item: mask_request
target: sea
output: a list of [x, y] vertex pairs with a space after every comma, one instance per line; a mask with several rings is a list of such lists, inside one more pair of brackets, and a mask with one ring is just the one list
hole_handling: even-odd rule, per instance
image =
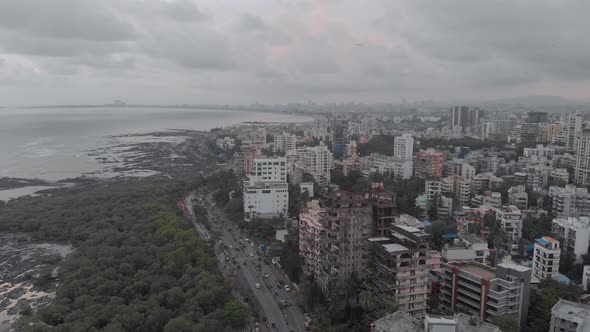
[[[39, 179], [53, 182], [82, 175], [92, 176], [105, 167], [90, 153], [97, 148], [106, 148], [122, 143], [123, 138], [129, 140], [134, 137], [119, 137], [123, 135], [142, 134], [172, 130], [186, 130], [207, 131], [213, 128], [230, 126], [248, 122], [282, 123], [311, 121], [311, 118], [281, 113], [242, 111], [170, 108], [98, 107], [88, 108], [0, 108], [0, 177]], [[26, 187], [12, 190], [0, 190], [0, 200], [5, 200], [27, 194], [31, 194], [47, 187]], [[141, 140], [182, 140], [182, 137], [151, 137], [141, 136]]]

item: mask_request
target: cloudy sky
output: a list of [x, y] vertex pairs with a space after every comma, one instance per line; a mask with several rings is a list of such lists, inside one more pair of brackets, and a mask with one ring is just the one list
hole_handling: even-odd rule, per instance
[[76, 103], [103, 103], [118, 99], [136, 103], [282, 103], [312, 100], [318, 102], [398, 102], [402, 99], [491, 98], [530, 95], [557, 95], [577, 99], [590, 99], [590, 0], [504, 0], [484, 1], [462, 0], [174, 0], [0, 0], [0, 105], [26, 105]]

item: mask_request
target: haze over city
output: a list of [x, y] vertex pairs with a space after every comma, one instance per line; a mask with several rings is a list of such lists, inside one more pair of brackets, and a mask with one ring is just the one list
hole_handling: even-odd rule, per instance
[[233, 104], [243, 103], [334, 102], [394, 102], [432, 99], [471, 101], [537, 95], [560, 96], [579, 101], [588, 101], [590, 88], [590, 44], [586, 42], [590, 24], [586, 16], [590, 9], [589, 1], [469, 1], [463, 0], [435, 1], [413, 0], [389, 1], [267, 0], [255, 1], [129, 0], [57, 0], [50, 3], [40, 0], [3, 0], [0, 4], [0, 105], [99, 104], [119, 99], [133, 103], [178, 104], [186, 103]]

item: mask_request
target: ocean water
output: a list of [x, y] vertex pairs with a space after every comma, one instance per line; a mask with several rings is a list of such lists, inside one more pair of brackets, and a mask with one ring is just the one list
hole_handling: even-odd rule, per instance
[[[224, 127], [249, 121], [268, 122], [308, 122], [310, 118], [277, 113], [213, 110], [150, 108], [100, 108], [5, 109], [0, 109], [0, 177], [36, 178], [51, 181], [74, 177], [95, 172], [104, 167], [88, 151], [121, 143], [122, 138], [112, 138], [117, 135], [135, 134], [178, 129], [206, 131], [216, 127]], [[173, 137], [153, 138], [153, 140], [173, 140]], [[151, 138], [143, 137], [138, 139], [143, 140]]]

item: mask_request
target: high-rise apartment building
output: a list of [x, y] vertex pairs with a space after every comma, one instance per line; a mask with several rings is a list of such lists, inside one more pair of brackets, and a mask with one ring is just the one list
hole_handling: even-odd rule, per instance
[[416, 153], [415, 170], [415, 176], [419, 178], [423, 178], [427, 179], [438, 178], [442, 177], [443, 171], [444, 156], [442, 152], [439, 152], [433, 149], [427, 149]]
[[253, 217], [261, 218], [268, 218], [282, 215], [286, 216], [288, 211], [288, 204], [289, 200], [288, 193], [286, 157], [278, 158], [260, 158], [254, 159], [251, 175], [246, 178], [243, 183], [243, 197], [244, 219], [249, 222]]
[[308, 202], [307, 207], [300, 212], [299, 219], [299, 253], [303, 258], [303, 271], [308, 275], [318, 276], [320, 273], [320, 268], [319, 261], [322, 239], [322, 235], [325, 231], [323, 221], [326, 214], [326, 209], [320, 207], [319, 202], [316, 200]]
[[414, 140], [411, 134], [404, 133], [400, 136], [395, 137], [394, 142], [394, 157], [397, 157], [403, 160], [411, 160], [413, 157], [413, 146]]
[[466, 106], [452, 106], [450, 112], [450, 118], [451, 130], [459, 130], [463, 132], [468, 131], [474, 132], [476, 128], [479, 124], [481, 112], [479, 108], [470, 107]]
[[577, 260], [580, 261], [583, 255], [587, 254], [590, 241], [590, 219], [587, 217], [581, 217], [579, 218], [573, 218], [561, 219], [557, 218], [552, 220], [552, 233], [561, 243], [562, 250], [571, 251], [575, 254]]
[[319, 184], [323, 187], [327, 187], [330, 182], [331, 172], [333, 164], [333, 157], [332, 152], [330, 152], [327, 146], [323, 145], [301, 148], [296, 150], [296, 161], [304, 172], [310, 173]]
[[590, 184], [590, 130], [584, 130], [576, 137], [576, 141], [575, 156], [576, 159], [574, 171], [575, 173], [575, 180], [576, 184], [585, 185]]
[[531, 274], [531, 269], [523, 266], [509, 263], [501, 263], [495, 268], [476, 262], [457, 262], [443, 264], [443, 277], [441, 295], [441, 302], [453, 310], [467, 313], [488, 321], [495, 316], [505, 315], [514, 318], [520, 326], [525, 326], [528, 312]]
[[521, 212], [516, 206], [511, 205], [509, 206], [504, 206], [500, 208], [496, 209], [496, 222], [500, 223], [502, 229], [506, 235], [510, 243], [511, 254], [518, 254], [520, 238], [522, 237], [523, 216]]
[[580, 115], [575, 115], [571, 116], [566, 117], [562, 127], [562, 135], [565, 137], [566, 149], [573, 151], [575, 148], [576, 138], [582, 131], [582, 125], [583, 117]]
[[367, 244], [366, 239], [372, 236], [373, 222], [373, 213], [371, 205], [362, 195], [341, 191], [324, 194], [320, 200], [326, 211], [325, 217], [320, 219], [323, 229], [321, 236], [320, 256], [318, 261], [320, 265], [319, 274], [315, 276], [321, 288], [325, 291], [333, 280], [348, 277], [353, 273], [362, 278], [366, 260], [362, 254]]
[[297, 137], [293, 134], [292, 134], [284, 132], [280, 135], [278, 135], [274, 136], [273, 141], [274, 139], [273, 146], [273, 152], [276, 153], [284, 152], [292, 150], [296, 148]]
[[430, 260], [430, 242], [433, 238], [428, 234], [414, 227], [398, 224], [392, 224], [389, 236], [383, 237], [369, 238], [367, 241], [369, 245], [366, 249], [365, 254], [368, 259], [366, 271], [365, 285], [369, 291], [373, 293], [377, 302], [373, 311], [369, 314], [373, 317], [381, 317], [389, 313], [386, 308], [391, 308], [391, 303], [397, 303], [400, 311], [404, 312], [419, 318], [424, 317], [427, 307], [427, 299], [429, 282], [428, 277], [431, 269]]
[[541, 280], [549, 279], [558, 280], [559, 274], [559, 269], [560, 253], [561, 253], [559, 241], [549, 236], [544, 236], [535, 240], [533, 255], [533, 261], [532, 272], [534, 276]]

